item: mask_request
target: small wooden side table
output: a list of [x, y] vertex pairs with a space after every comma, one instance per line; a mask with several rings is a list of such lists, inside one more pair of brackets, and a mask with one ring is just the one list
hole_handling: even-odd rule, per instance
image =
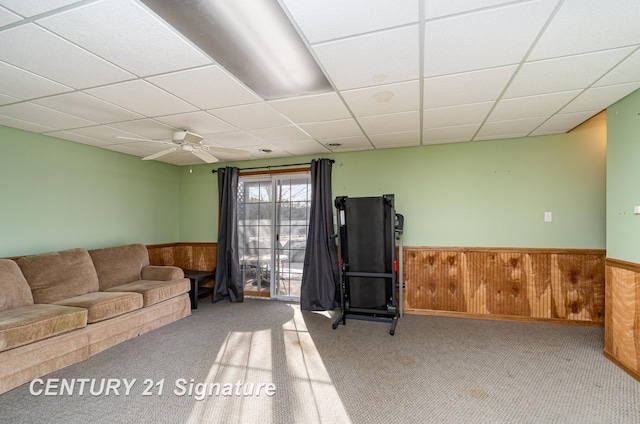
[[191, 288], [189, 293], [191, 302], [191, 309], [197, 309], [198, 303], [198, 299], [199, 295], [207, 293], [212, 293], [215, 287], [200, 287], [200, 282], [209, 279], [215, 279], [215, 271], [206, 271], [190, 270], [187, 269], [183, 270], [185, 277], [189, 279], [191, 283]]

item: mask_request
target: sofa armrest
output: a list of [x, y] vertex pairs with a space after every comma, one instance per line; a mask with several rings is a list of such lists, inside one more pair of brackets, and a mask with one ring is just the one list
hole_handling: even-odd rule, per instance
[[164, 281], [175, 280], [184, 278], [184, 273], [182, 269], [178, 267], [172, 266], [163, 266], [149, 265], [142, 268], [141, 273], [141, 280], [149, 280]]

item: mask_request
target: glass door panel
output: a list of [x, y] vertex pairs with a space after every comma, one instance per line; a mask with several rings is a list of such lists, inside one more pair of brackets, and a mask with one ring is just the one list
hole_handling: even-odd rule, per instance
[[269, 296], [280, 299], [299, 300], [311, 200], [310, 174], [259, 176], [257, 177], [241, 177], [238, 189], [238, 224], [240, 265], [246, 295]]
[[270, 295], [271, 252], [273, 241], [273, 227], [272, 223], [273, 209], [271, 204], [272, 196], [272, 184], [270, 180], [240, 179], [238, 190], [238, 237], [240, 266], [245, 292], [254, 292], [258, 295]]
[[308, 227], [311, 195], [310, 179], [308, 175], [291, 177], [281, 177], [276, 180], [276, 213], [278, 218], [275, 249], [276, 260], [274, 266], [276, 273], [273, 296], [277, 298], [299, 300], [305, 250]]

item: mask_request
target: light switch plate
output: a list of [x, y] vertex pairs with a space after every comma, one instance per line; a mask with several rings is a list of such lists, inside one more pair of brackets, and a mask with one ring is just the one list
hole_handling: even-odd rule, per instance
[[552, 212], [545, 212], [544, 215], [544, 222], [552, 222]]

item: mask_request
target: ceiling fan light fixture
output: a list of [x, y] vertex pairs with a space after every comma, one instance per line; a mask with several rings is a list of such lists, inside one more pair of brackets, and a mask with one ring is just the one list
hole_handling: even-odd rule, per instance
[[186, 131], [182, 131], [174, 132], [172, 139], [173, 142], [178, 143], [182, 143], [184, 142], [192, 144], [196, 144], [200, 143], [203, 139], [203, 137], [197, 134], [184, 130]]

